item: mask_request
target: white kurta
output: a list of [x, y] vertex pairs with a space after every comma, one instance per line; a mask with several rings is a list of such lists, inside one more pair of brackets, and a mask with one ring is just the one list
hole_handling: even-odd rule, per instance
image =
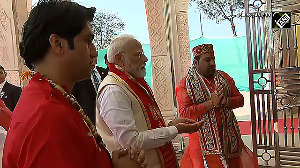
[[117, 148], [122, 147], [127, 148], [133, 146], [144, 149], [146, 152], [146, 160], [147, 158], [149, 168], [161, 168], [159, 156], [156, 149], [175, 138], [178, 133], [176, 126], [165, 127], [148, 130], [147, 123], [148, 122], [146, 118], [139, 102], [131, 91], [126, 88], [123, 84], [112, 77], [109, 74], [102, 82], [100, 86], [97, 101], [96, 115], [97, 131], [101, 136], [107, 148], [110, 152]]
[[175, 138], [178, 133], [176, 126], [165, 127], [139, 132], [136, 126], [135, 121], [131, 107], [131, 102], [126, 94], [119, 86], [115, 85], [109, 85], [103, 89], [97, 101], [97, 105], [98, 103], [101, 110], [97, 111], [106, 123], [112, 132], [114, 136], [122, 147], [129, 147], [134, 144], [138, 147], [142, 147], [142, 149], [146, 150], [163, 146], [167, 142]]

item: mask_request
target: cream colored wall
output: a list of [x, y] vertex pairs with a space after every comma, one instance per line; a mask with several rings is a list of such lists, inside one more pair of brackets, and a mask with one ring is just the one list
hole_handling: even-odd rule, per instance
[[23, 23], [24, 23], [27, 17], [28, 13], [29, 5], [31, 6], [31, 0], [2, 0], [0, 3], [0, 64], [6, 69], [8, 74], [6, 79], [13, 84], [20, 85], [19, 73], [23, 66], [19, 56], [19, 52], [18, 47], [20, 37]]
[[18, 61], [17, 54], [18, 56], [17, 48], [17, 44], [15, 30], [15, 24], [14, 17], [12, 9], [12, 4], [11, 0], [3, 0], [5, 1], [0, 1], [0, 32], [0, 63], [6, 70], [8, 74], [7, 76], [7, 80], [12, 83], [16, 84], [20, 84], [18, 78], [17, 79], [18, 73]]

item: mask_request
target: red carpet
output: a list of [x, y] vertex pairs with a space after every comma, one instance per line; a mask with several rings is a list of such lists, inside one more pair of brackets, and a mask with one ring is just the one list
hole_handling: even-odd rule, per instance
[[[240, 129], [242, 135], [249, 135], [253, 132], [250, 131], [252, 130], [251, 121], [238, 121]], [[279, 133], [284, 133], [284, 124], [283, 119], [279, 119], [278, 121], [278, 125]], [[294, 133], [298, 133], [298, 119], [296, 118], [297, 119], [293, 119], [293, 123], [295, 130], [294, 128]], [[287, 121], [286, 125], [288, 129], [287, 130], [288, 133], [292, 133], [291, 129], [291, 119], [287, 119]], [[274, 131], [273, 120], [271, 120], [271, 124], [272, 132]], [[268, 121], [266, 121], [266, 131], [268, 135]], [[263, 123], [261, 120], [261, 133], [263, 133], [263, 126], [262, 128]], [[257, 134], [259, 131], [258, 124], [258, 120], [256, 123], [257, 127]]]

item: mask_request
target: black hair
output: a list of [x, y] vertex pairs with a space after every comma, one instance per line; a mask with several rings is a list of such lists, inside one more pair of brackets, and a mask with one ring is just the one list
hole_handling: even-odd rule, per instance
[[107, 58], [107, 54], [104, 55], [104, 60], [107, 61], [108, 61]]
[[28, 20], [24, 23], [23, 28], [22, 40], [19, 46], [20, 50], [20, 54], [23, 58], [27, 67], [33, 69], [35, 63], [43, 58], [47, 52], [50, 46], [49, 38], [52, 34], [56, 34], [61, 37], [67, 40], [70, 49], [74, 49], [74, 37], [78, 35], [84, 28], [87, 22], [91, 22], [93, 20], [96, 9], [94, 8], [87, 8], [78, 4], [74, 2], [62, 0], [39, 0], [37, 4], [30, 13]]
[[5, 73], [5, 71], [4, 67], [0, 65], [0, 69], [2, 69]]
[[199, 61], [201, 56], [197, 56], [192, 59]]

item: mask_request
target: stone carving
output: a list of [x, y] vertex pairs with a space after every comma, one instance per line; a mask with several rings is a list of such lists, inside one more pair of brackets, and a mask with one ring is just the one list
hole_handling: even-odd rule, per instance
[[0, 11], [0, 40], [2, 41], [6, 41], [5, 32], [6, 32], [8, 28], [7, 29], [7, 24], [5, 20], [6, 20], [7, 17], [3, 8], [1, 8]]
[[181, 11], [182, 12], [183, 10], [186, 14], [189, 6], [189, 4], [190, 0], [177, 0], [176, 2], [175, 0], [176, 6], [176, 13], [180, 12]]
[[[150, 35], [151, 51], [153, 56], [158, 55], [166, 55], [167, 51], [167, 49], [165, 45], [166, 43], [166, 36], [165, 32], [164, 23], [162, 4], [162, 0], [145, 0], [146, 9], [148, 22], [149, 31]], [[165, 43], [164, 44], [164, 45], [161, 44]]]
[[14, 51], [16, 46], [15, 45], [13, 42], [13, 40], [14, 34], [12, 34], [10, 33], [14, 31], [11, 30], [11, 21], [9, 17], [10, 16], [8, 12], [7, 13], [8, 10], [1, 7], [0, 12], [0, 40], [1, 38], [0, 45], [0, 52], [1, 60], [0, 64], [6, 68], [8, 70], [12, 70], [16, 62], [16, 60], [11, 56], [15, 55]]
[[[167, 45], [166, 36], [165, 22], [163, 14], [163, 5], [162, 0], [145, 0], [146, 11], [147, 15], [148, 25], [150, 38], [150, 42], [152, 59], [153, 90], [154, 90], [155, 97], [163, 115], [165, 115], [166, 112], [173, 111], [173, 105], [174, 103], [172, 85], [172, 78], [170, 74], [171, 65], [170, 60], [167, 53]], [[172, 112], [172, 113], [174, 117], [174, 112]]]
[[0, 54], [1, 62], [5, 62], [8, 58], [7, 59], [8, 55], [8, 51], [6, 47], [0, 46]]
[[166, 68], [167, 63], [163, 57], [156, 57], [152, 59], [153, 67], [153, 82], [155, 90], [155, 96], [158, 103], [161, 108], [166, 108], [166, 107], [170, 108], [170, 103], [171, 102], [167, 101], [169, 95], [168, 92], [169, 90], [167, 85], [166, 85], [168, 81], [167, 80], [167, 66]]
[[187, 71], [190, 66], [190, 62], [191, 58], [190, 57], [189, 38], [188, 19], [187, 13], [178, 13], [177, 16], [178, 34], [179, 48], [181, 64], [181, 74], [182, 74], [181, 78], [183, 78], [187, 73]]

